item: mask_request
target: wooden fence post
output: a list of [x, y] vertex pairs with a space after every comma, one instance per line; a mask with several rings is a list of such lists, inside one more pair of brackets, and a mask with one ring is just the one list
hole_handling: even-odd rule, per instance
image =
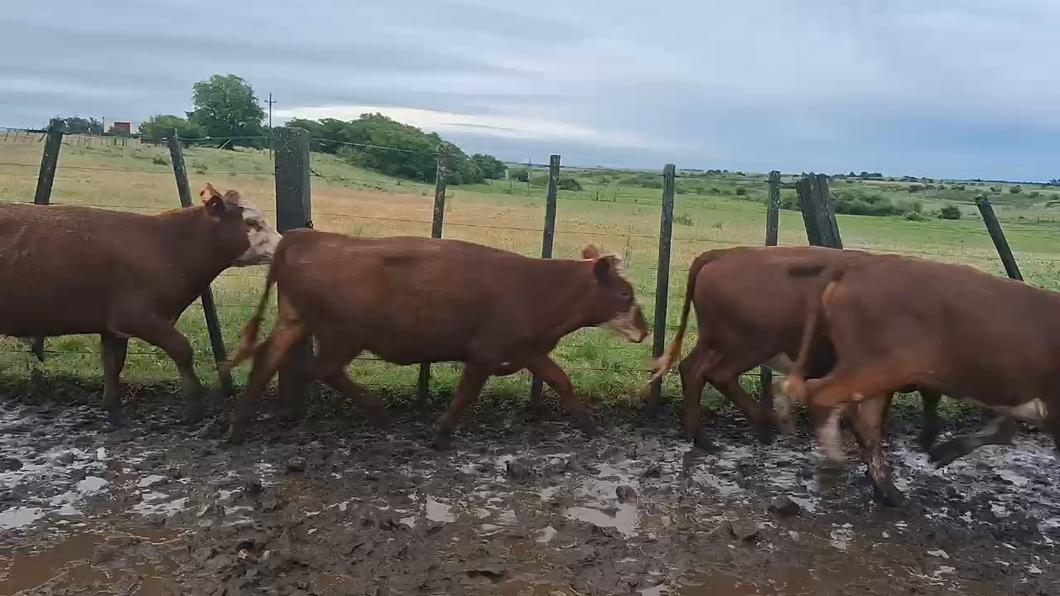
[[[780, 172], [775, 170], [770, 172], [768, 183], [768, 199], [765, 242], [766, 246], [774, 246], [778, 245], [779, 227], [779, 213], [781, 205], [780, 180]], [[760, 403], [763, 408], [772, 409], [772, 370], [765, 366], [760, 366], [760, 382], [761, 386]]]
[[992, 240], [1006, 270], [1007, 275], [1012, 279], [1023, 281], [1021, 273], [990, 202], [985, 195], [976, 196], [975, 202], [981, 214]]
[[800, 206], [810, 245], [842, 249], [842, 243], [834, 210], [834, 205], [828, 190], [828, 175], [811, 173], [799, 180], [796, 185]]
[[34, 203], [38, 205], [48, 205], [49, 203], [64, 133], [56, 127], [50, 127], [46, 135], [46, 141], [44, 147], [35, 194]]
[[[229, 370], [220, 368], [220, 364], [227, 356], [211, 287], [208, 283], [201, 295], [201, 303], [207, 326], [210, 343], [218, 370], [220, 386], [225, 396], [231, 396], [233, 392], [232, 378]], [[168, 144], [179, 197], [182, 207], [187, 208], [192, 206], [192, 196], [183, 153], [176, 129], [172, 129]]]
[[[557, 206], [558, 188], [560, 176], [560, 168], [561, 156], [554, 154], [550, 156], [549, 167], [549, 175], [546, 199], [546, 205], [542, 244], [542, 258], [552, 258], [553, 251]], [[535, 405], [540, 404], [542, 389], [542, 380], [534, 375], [531, 385], [531, 403]]]
[[[665, 349], [669, 276], [675, 189], [675, 164], [666, 164], [664, 168], [659, 246], [658, 255], [653, 351], [653, 357], [659, 358]], [[661, 402], [662, 378], [652, 382], [648, 406], [654, 410]]]
[[[280, 127], [275, 129], [277, 144], [275, 154], [275, 173], [277, 228], [281, 234], [293, 229], [312, 227], [309, 137], [308, 131], [294, 127]], [[279, 397], [294, 419], [300, 419], [304, 414], [307, 388], [309, 381], [306, 365], [312, 353], [311, 341], [299, 342], [292, 350], [286, 362], [279, 370]]]
[[[449, 173], [449, 149], [447, 144], [443, 142], [439, 145], [438, 150], [436, 170], [436, 185], [432, 221], [431, 238], [442, 238], [447, 184]], [[430, 369], [430, 363], [424, 363], [420, 365], [417, 392], [416, 408], [421, 410], [426, 406], [429, 395]]]

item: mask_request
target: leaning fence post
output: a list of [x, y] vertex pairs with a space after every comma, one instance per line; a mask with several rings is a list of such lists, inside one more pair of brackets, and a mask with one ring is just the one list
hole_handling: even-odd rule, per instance
[[[766, 246], [774, 246], [778, 245], [779, 227], [779, 213], [781, 205], [780, 180], [780, 172], [775, 170], [770, 172], [768, 183], [768, 198], [765, 242]], [[765, 366], [760, 366], [760, 381], [761, 387], [760, 402], [763, 408], [772, 409], [772, 370]]]
[[989, 200], [985, 195], [976, 196], [975, 202], [981, 214], [988, 231], [1005, 268], [1008, 277], [1023, 282], [1023, 278], [996, 216]]
[[[220, 363], [226, 358], [226, 351], [210, 284], [206, 285], [201, 295], [201, 304], [203, 309], [215, 362], [218, 366], [219, 382], [225, 397], [233, 394], [232, 378], [229, 370], [220, 367]], [[168, 144], [179, 197], [182, 207], [187, 208], [192, 207], [192, 198], [183, 151], [176, 129], [172, 129]]]
[[[675, 188], [675, 164], [666, 164], [664, 168], [660, 232], [658, 256], [653, 349], [653, 356], [658, 359], [665, 350], [667, 319], [667, 305], [672, 234]], [[657, 405], [661, 402], [662, 378], [654, 381], [651, 386], [649, 404]]]
[[[549, 175], [546, 199], [546, 205], [541, 254], [542, 258], [552, 258], [557, 208], [557, 203], [561, 156], [553, 153], [550, 157], [549, 166]], [[531, 403], [537, 406], [540, 402], [542, 391], [542, 380], [534, 375], [531, 385]]]
[[[307, 130], [294, 127], [275, 128], [277, 139], [275, 155], [275, 174], [277, 229], [281, 234], [293, 229], [312, 228], [309, 135]], [[291, 351], [285, 363], [279, 370], [279, 398], [296, 420], [304, 415], [306, 391], [309, 381], [306, 365], [312, 353], [312, 345], [308, 340], [299, 343]]]
[[46, 205], [50, 203], [50, 197], [53, 184], [64, 133], [56, 127], [50, 127], [47, 133], [35, 194], [34, 203], [38, 205]]
[[[442, 238], [446, 193], [449, 171], [449, 152], [448, 145], [443, 142], [438, 148], [436, 171], [436, 182], [435, 197], [433, 209], [431, 238]], [[425, 408], [429, 394], [430, 363], [424, 363], [420, 365], [418, 382], [416, 407], [420, 409]]]
[[796, 185], [796, 189], [799, 200], [799, 208], [802, 213], [809, 243], [815, 246], [822, 246], [842, 249], [842, 244], [834, 211], [834, 205], [828, 190], [827, 175], [810, 173], [799, 180]]

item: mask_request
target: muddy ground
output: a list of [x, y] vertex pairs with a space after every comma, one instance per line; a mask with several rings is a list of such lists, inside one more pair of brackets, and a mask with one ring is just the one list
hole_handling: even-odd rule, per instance
[[1016, 447], [990, 447], [937, 472], [915, 446], [916, 424], [892, 424], [890, 459], [911, 503], [902, 511], [876, 506], [858, 465], [830, 484], [818, 479], [819, 454], [805, 430], [767, 447], [753, 443], [741, 417], [716, 418], [709, 424], [725, 451], [709, 456], [679, 440], [672, 419], [647, 425], [609, 424], [603, 437], [588, 441], [557, 414], [529, 422], [520, 414], [469, 419], [447, 453], [428, 448], [429, 427], [409, 413], [386, 435], [349, 420], [318, 416], [297, 427], [263, 419], [246, 445], [234, 449], [223, 441], [223, 417], [194, 426], [180, 425], [176, 409], [163, 403], [141, 404], [129, 429], [109, 429], [96, 403], [80, 405], [0, 401], [0, 594], [300, 594], [505, 594], [509, 595], [618, 594], [750, 595], [755, 594], [1055, 594], [1060, 592], [1060, 464], [1044, 435], [1023, 431]]

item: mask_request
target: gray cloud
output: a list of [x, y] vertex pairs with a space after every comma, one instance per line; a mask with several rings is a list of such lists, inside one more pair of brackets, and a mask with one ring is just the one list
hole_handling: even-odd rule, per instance
[[[234, 73], [249, 79], [261, 97], [274, 92], [280, 109], [363, 106], [410, 108], [446, 114], [485, 118], [445, 134], [473, 151], [488, 150], [508, 159], [546, 159], [549, 152], [563, 151], [566, 162], [656, 165], [668, 160], [682, 166], [758, 170], [873, 170], [958, 176], [1056, 178], [1058, 152], [1050, 141], [1060, 127], [1060, 83], [1048, 74], [1060, 50], [1060, 38], [1052, 31], [1060, 6], [1050, 0], [953, 0], [949, 2], [842, 0], [732, 2], [593, 0], [523, 4], [478, 0], [392, 0], [374, 3], [319, 0], [297, 3], [263, 0], [249, 5], [228, 0], [54, 1], [7, 0], [0, 42], [0, 126], [38, 126], [54, 114], [77, 114], [138, 120], [154, 113], [179, 113], [190, 108], [191, 84], [216, 73]], [[515, 138], [520, 121], [541, 131], [542, 138]]]

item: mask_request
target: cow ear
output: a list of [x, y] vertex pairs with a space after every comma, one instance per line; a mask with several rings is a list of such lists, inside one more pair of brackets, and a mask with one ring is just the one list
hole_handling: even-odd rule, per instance
[[598, 257], [593, 264], [593, 269], [594, 275], [598, 283], [602, 285], [605, 285], [609, 283], [614, 272], [614, 265], [613, 258], [609, 257]]
[[587, 260], [599, 258], [601, 254], [599, 249], [593, 244], [588, 244], [583, 250], [582, 257]]
[[204, 206], [207, 213], [208, 214], [213, 217], [220, 217], [226, 210], [226, 205], [224, 200], [219, 194], [206, 200]]
[[199, 195], [202, 202], [205, 204], [209, 201], [214, 197], [221, 198], [222, 196], [211, 183], [206, 183], [204, 187], [200, 191]]

